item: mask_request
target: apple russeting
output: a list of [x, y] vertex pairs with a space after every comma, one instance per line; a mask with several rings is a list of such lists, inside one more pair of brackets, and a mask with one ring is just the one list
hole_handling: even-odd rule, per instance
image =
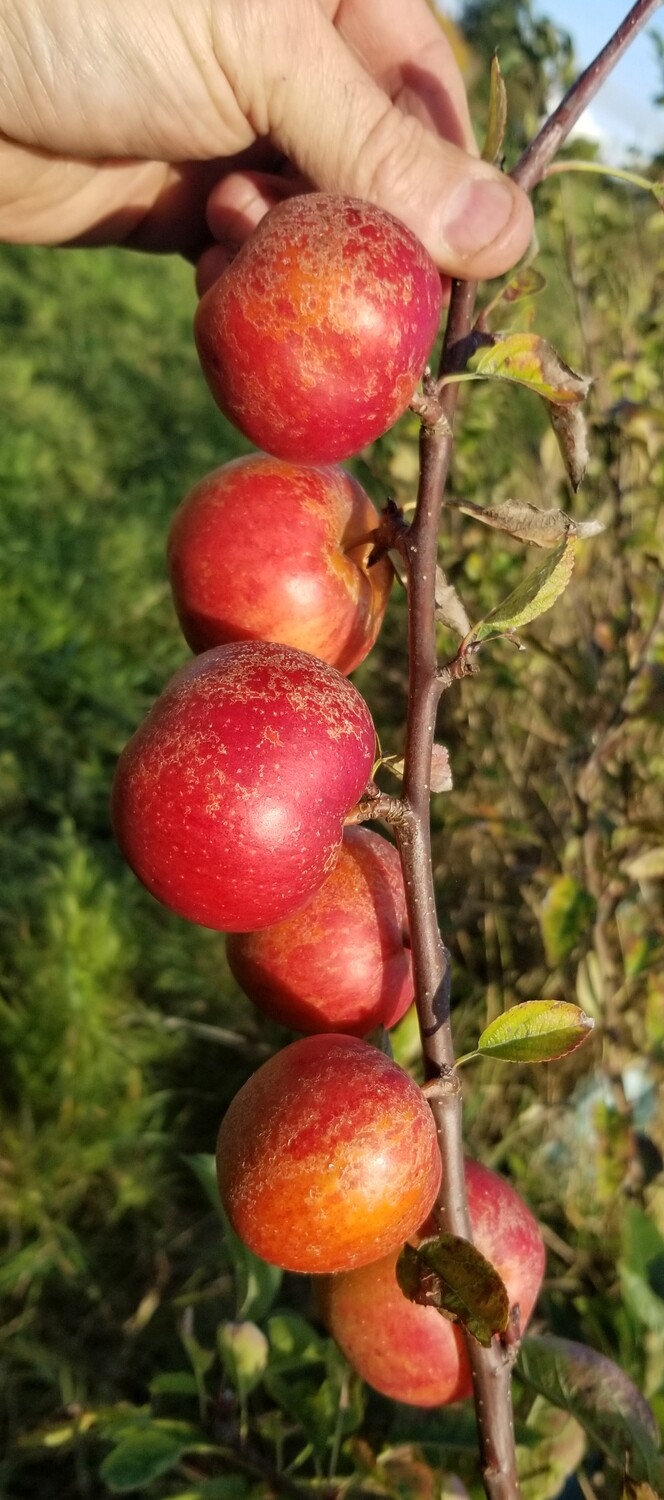
[[[403, 1402], [421, 1406], [435, 1406], [465, 1399], [473, 1393], [470, 1371], [462, 1332], [434, 1308], [415, 1304], [402, 1293], [396, 1278], [397, 1250], [374, 1263], [327, 1279], [315, 1288], [321, 1317], [355, 1371], [370, 1385], [383, 1394]], [[474, 1242], [483, 1255], [495, 1265], [506, 1285], [511, 1307], [518, 1306], [520, 1329], [526, 1326], [538, 1296], [545, 1269], [545, 1251], [539, 1227], [529, 1208], [508, 1182], [476, 1161], [465, 1161], [467, 1195]], [[437, 1234], [433, 1221], [421, 1227], [419, 1238]]]
[[117, 841], [131, 868], [158, 899], [189, 920], [220, 930], [252, 930], [280, 920], [303, 906], [329, 873], [340, 853], [344, 820], [367, 786], [375, 757], [375, 735], [369, 711], [354, 686], [334, 668], [301, 651], [274, 643], [243, 642], [214, 649], [192, 660], [171, 680], [119, 758], [112, 794], [112, 818]]
[[217, 1146], [217, 1170], [221, 1200], [238, 1235], [258, 1256], [287, 1270], [309, 1273], [339, 1271], [368, 1263], [401, 1245], [429, 1213], [439, 1187], [441, 1168], [434, 1118], [421, 1090], [407, 1073], [375, 1047], [354, 1037], [330, 1034], [308, 1037], [290, 1044], [265, 1063], [235, 1095], [221, 1124]]
[[404, 224], [374, 205], [352, 198], [313, 193], [285, 199], [265, 216], [230, 265], [200, 300], [195, 319], [195, 336], [203, 371], [221, 411], [258, 447], [278, 457], [306, 463], [325, 463], [349, 457], [389, 429], [408, 406], [435, 339], [441, 315], [442, 291], [438, 270], [422, 245]]
[[226, 939], [230, 969], [247, 996], [270, 1018], [295, 1030], [314, 1033], [334, 1031], [363, 1036], [380, 1025], [391, 1027], [399, 1021], [413, 1000], [413, 983], [402, 872], [397, 849], [382, 836], [359, 826], [344, 830], [342, 848], [335, 867], [309, 902], [297, 915], [253, 933], [233, 933]]
[[188, 644], [197, 652], [232, 641], [251, 638], [276, 641], [303, 649], [337, 667], [345, 674], [355, 670], [375, 642], [385, 612], [394, 570], [386, 557], [368, 568], [372, 534], [380, 518], [358, 481], [339, 466], [313, 467], [286, 463], [261, 454], [235, 460], [211, 472], [196, 485], [176, 511], [169, 534], [168, 563], [175, 606]]

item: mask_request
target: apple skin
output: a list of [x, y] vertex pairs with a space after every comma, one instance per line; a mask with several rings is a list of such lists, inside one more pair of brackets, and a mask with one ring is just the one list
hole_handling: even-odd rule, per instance
[[294, 1030], [313, 1033], [336, 1032], [365, 1036], [378, 1026], [393, 1027], [411, 1005], [414, 993], [410, 950], [403, 941], [408, 931], [403, 876], [397, 850], [382, 836], [359, 826], [345, 829], [341, 851], [333, 871], [299, 914], [257, 933], [232, 933], [226, 941], [230, 969], [245, 993], [265, 1015]]
[[[461, 1331], [433, 1308], [414, 1304], [400, 1291], [395, 1272], [398, 1250], [368, 1266], [321, 1281], [316, 1289], [320, 1316], [351, 1365], [367, 1383], [386, 1396], [408, 1404], [431, 1407], [465, 1399], [472, 1394], [472, 1380]], [[539, 1293], [545, 1269], [545, 1251], [539, 1228], [529, 1209], [510, 1184], [476, 1161], [467, 1160], [465, 1168], [470, 1215], [476, 1247], [496, 1266], [506, 1284], [511, 1306], [519, 1304], [521, 1329], [525, 1328]], [[432, 1221], [421, 1228], [418, 1239], [437, 1233]]]
[[336, 666], [343, 674], [353, 672], [373, 645], [384, 617], [394, 571], [387, 557], [367, 568], [372, 543], [363, 539], [379, 525], [379, 516], [358, 481], [340, 467], [309, 467], [284, 463], [263, 454], [235, 460], [211, 472], [193, 488], [175, 513], [169, 534], [168, 561], [174, 602], [186, 640], [195, 653], [239, 639], [273, 640], [302, 649]]
[[433, 1206], [442, 1171], [433, 1116], [421, 1089], [397, 1064], [369, 1044], [353, 1037], [330, 1034], [308, 1037], [290, 1044], [264, 1064], [235, 1096], [221, 1124], [217, 1147], [217, 1171], [221, 1200], [238, 1235], [259, 1257], [290, 1271], [317, 1273], [344, 1270], [370, 1262], [400, 1245]]
[[278, 457], [306, 463], [326, 463], [351, 456], [390, 428], [408, 406], [433, 344], [441, 317], [442, 291], [439, 273], [424, 247], [401, 222], [374, 205], [353, 198], [313, 193], [284, 200], [266, 215], [230, 265], [200, 300], [193, 328], [203, 371], [221, 411], [258, 447]]
[[253, 930], [284, 918], [303, 906], [333, 867], [340, 851], [344, 820], [366, 787], [375, 755], [375, 735], [369, 711], [354, 686], [330, 666], [305, 653], [273, 643], [243, 642], [210, 650], [187, 664], [170, 682], [120, 757], [112, 793], [112, 820], [117, 841], [130, 866], [152, 894], [183, 917], [217, 930]]

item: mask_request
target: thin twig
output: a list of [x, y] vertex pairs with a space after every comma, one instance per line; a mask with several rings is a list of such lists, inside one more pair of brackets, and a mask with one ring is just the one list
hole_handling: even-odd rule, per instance
[[541, 181], [545, 171], [577, 122], [636, 35], [652, 19], [663, 0], [637, 0], [605, 46], [567, 92], [560, 103], [522, 155], [510, 176], [525, 190], [530, 191]]

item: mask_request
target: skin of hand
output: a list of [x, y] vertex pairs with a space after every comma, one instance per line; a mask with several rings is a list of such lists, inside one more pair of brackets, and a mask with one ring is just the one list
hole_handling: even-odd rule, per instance
[[516, 186], [477, 156], [462, 79], [447, 39], [425, 0], [92, 0], [0, 0], [0, 238], [13, 243], [126, 244], [135, 248], [178, 251], [197, 261], [199, 289], [203, 291], [270, 206], [284, 195], [310, 187], [368, 198], [403, 219], [423, 241], [441, 270], [463, 277], [492, 277], [510, 268], [528, 246], [533, 224], [529, 201]]

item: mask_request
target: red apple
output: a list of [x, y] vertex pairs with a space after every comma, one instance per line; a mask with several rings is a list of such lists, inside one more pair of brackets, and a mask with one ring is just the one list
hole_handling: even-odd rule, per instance
[[[398, 1250], [372, 1264], [325, 1280], [317, 1289], [324, 1322], [354, 1369], [377, 1391], [402, 1402], [428, 1407], [465, 1399], [473, 1390], [462, 1333], [432, 1307], [420, 1306], [408, 1300], [400, 1290], [395, 1272]], [[522, 1329], [526, 1325], [538, 1295], [545, 1269], [545, 1252], [539, 1228], [527, 1205], [507, 1182], [476, 1161], [466, 1161], [466, 1180], [471, 1221], [476, 1247], [496, 1266], [506, 1285], [512, 1307], [518, 1303]], [[420, 1237], [437, 1233], [431, 1222], [423, 1227]]]
[[267, 1015], [284, 1025], [303, 1032], [341, 1032], [364, 1036], [378, 1025], [393, 1026], [403, 1015], [414, 998], [403, 881], [398, 851], [383, 837], [360, 826], [345, 829], [340, 857], [323, 884], [299, 914], [255, 933], [236, 933], [228, 936], [227, 949], [231, 971], [249, 998]]
[[235, 1096], [221, 1124], [217, 1147], [217, 1169], [221, 1200], [239, 1237], [259, 1256], [286, 1269], [301, 1272], [334, 1272], [367, 1263], [399, 1246], [432, 1207], [442, 1171], [433, 1117], [423, 1093], [410, 1076], [379, 1050], [355, 1038], [332, 1034], [302, 1039], [286, 1047], [262, 1066]]
[[359, 483], [340, 467], [315, 468], [283, 463], [264, 454], [242, 458], [218, 468], [198, 483], [176, 511], [169, 535], [168, 558], [173, 598], [185, 637], [195, 652], [239, 639], [273, 640], [304, 649], [348, 673], [354, 670], [373, 645], [383, 619], [392, 579], [392, 568], [387, 557], [370, 568], [366, 567], [372, 544], [366, 537], [379, 525], [379, 516]]
[[441, 313], [442, 295], [439, 273], [427, 252], [406, 226], [377, 206], [355, 199], [313, 193], [284, 200], [266, 215], [228, 268], [199, 301], [194, 334], [204, 373], [220, 408], [255, 445], [279, 457], [305, 463], [325, 463], [350, 456], [390, 428], [409, 404], [436, 336]]
[[117, 768], [112, 797], [113, 830], [128, 863], [151, 892], [180, 915], [206, 926], [224, 930], [253, 930], [286, 917], [305, 904], [330, 871], [339, 854], [345, 817], [365, 789], [374, 762], [375, 736], [369, 711], [355, 688], [332, 667], [303, 652], [272, 643], [244, 642], [218, 648], [191, 661], [173, 678], [123, 752]]

